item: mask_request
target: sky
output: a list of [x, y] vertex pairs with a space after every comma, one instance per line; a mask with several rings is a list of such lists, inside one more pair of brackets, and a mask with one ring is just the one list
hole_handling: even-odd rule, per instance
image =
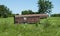
[[[22, 11], [27, 10], [31, 10], [35, 12], [36, 11], [37, 13], [38, 9], [38, 3], [37, 5], [38, 1], [39, 0], [0, 0], [0, 5], [4, 5], [8, 7], [12, 12], [12, 13], [16, 14], [18, 14], [16, 13], [21, 14]], [[54, 8], [52, 10], [52, 14], [56, 13], [60, 13], [60, 0], [49, 0], [52, 1], [53, 6]]]

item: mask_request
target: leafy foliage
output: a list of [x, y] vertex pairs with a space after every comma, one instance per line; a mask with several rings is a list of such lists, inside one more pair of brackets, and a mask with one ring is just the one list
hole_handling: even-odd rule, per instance
[[52, 14], [51, 17], [60, 17], [60, 14]]
[[0, 17], [4, 17], [5, 18], [12, 15], [12, 12], [8, 9], [10, 8], [5, 7], [7, 6], [1, 5], [0, 6]]
[[52, 8], [53, 8], [52, 4], [53, 3], [48, 0], [39, 0], [38, 3], [39, 10], [37, 11], [40, 13], [50, 13]]
[[34, 14], [35, 13], [31, 10], [24, 10], [26, 11], [22, 11], [22, 15], [30, 14]]

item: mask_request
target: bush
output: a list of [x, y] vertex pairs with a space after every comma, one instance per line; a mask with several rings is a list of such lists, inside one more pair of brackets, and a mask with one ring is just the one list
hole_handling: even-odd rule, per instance
[[8, 17], [6, 13], [5, 15], [4, 13], [3, 18], [7, 18]]

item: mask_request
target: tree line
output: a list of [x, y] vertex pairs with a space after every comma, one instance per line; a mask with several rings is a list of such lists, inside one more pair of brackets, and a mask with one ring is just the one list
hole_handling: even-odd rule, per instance
[[[33, 10], [25, 10], [21, 12], [22, 15], [31, 14], [44, 14], [42, 13], [46, 14], [47, 13], [51, 13], [51, 9], [53, 8], [52, 2], [48, 0], [38, 0], [38, 11], [36, 12], [31, 11]], [[7, 18], [5, 17], [10, 17], [16, 15], [20, 15], [18, 14], [12, 14], [12, 12], [8, 7], [4, 5], [0, 5], [0, 17]]]
[[26, 10], [22, 11], [22, 15], [29, 14], [44, 14], [42, 13], [46, 14], [46, 13], [50, 14], [51, 12], [52, 7], [53, 9], [53, 5], [51, 1], [47, 0], [38, 0], [38, 11], [36, 12], [31, 11], [33, 10]]
[[60, 17], [60, 14], [51, 14], [51, 17]]
[[0, 5], [0, 17], [3, 17], [4, 18], [12, 16], [12, 11], [8, 10], [10, 9], [8, 8], [4, 5]]

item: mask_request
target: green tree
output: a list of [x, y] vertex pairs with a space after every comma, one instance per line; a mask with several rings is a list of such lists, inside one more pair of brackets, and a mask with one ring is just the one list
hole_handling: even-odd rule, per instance
[[22, 15], [25, 15], [30, 13], [26, 10], [24, 10], [23, 12], [22, 10]]
[[52, 2], [51, 2], [48, 0], [39, 0], [38, 3], [38, 8], [39, 6], [38, 13], [51, 13], [51, 9], [53, 8]]
[[5, 18], [11, 15], [12, 13], [12, 11], [8, 10], [10, 9], [3, 5], [0, 5], [0, 17], [4, 17]]
[[22, 15], [30, 14], [34, 14], [35, 13], [31, 10], [24, 10], [26, 11], [22, 11]]

